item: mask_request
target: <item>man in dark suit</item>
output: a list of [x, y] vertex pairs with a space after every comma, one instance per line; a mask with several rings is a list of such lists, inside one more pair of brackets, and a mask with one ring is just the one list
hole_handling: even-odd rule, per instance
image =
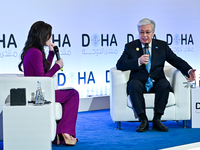
[[139, 35], [139, 39], [126, 44], [125, 49], [122, 55], [118, 61], [116, 66], [118, 70], [126, 71], [127, 70], [131, 70], [130, 77], [127, 86], [127, 91], [130, 95], [131, 101], [134, 109], [138, 116], [140, 120], [140, 124], [137, 129], [137, 132], [143, 132], [149, 130], [149, 124], [148, 119], [146, 115], [145, 108], [145, 103], [144, 99], [143, 94], [148, 92], [155, 93], [155, 104], [154, 108], [153, 129], [166, 132], [169, 129], [161, 123], [161, 117], [164, 113], [165, 108], [168, 101], [168, 97], [170, 90], [170, 84], [165, 77], [163, 69], [165, 62], [166, 61], [181, 71], [185, 75], [187, 76], [188, 81], [195, 81], [195, 72], [196, 70], [191, 67], [188, 63], [179, 57], [171, 50], [166, 42], [160, 40], [152, 39], [155, 31], [155, 22], [152, 20], [146, 18], [139, 21], [138, 26]]

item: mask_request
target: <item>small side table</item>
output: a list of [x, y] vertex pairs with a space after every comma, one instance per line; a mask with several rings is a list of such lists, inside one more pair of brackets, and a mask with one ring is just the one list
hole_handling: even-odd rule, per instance
[[7, 104], [3, 106], [3, 140], [4, 150], [51, 150], [51, 129], [50, 125], [51, 121], [50, 110], [51, 104], [40, 106], [34, 106], [33, 104], [29, 104], [25, 106], [10, 106], [10, 104]]
[[194, 87], [196, 88], [191, 88], [191, 119], [190, 124], [191, 128], [200, 128], [200, 88], [198, 87]]

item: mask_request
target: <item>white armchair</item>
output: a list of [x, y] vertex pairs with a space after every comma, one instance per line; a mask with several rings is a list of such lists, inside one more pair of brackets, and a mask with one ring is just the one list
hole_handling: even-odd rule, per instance
[[[56, 77], [25, 77], [21, 74], [0, 74], [0, 84], [1, 82], [0, 91], [0, 99], [1, 97], [0, 104], [0, 110], [1, 114], [0, 121], [0, 136], [2, 140], [2, 123], [3, 119], [2, 118], [2, 113], [3, 107], [7, 101], [8, 102], [9, 102], [10, 96], [10, 89], [13, 88], [26, 88], [26, 102], [28, 105], [28, 101], [31, 101], [31, 93], [34, 92], [35, 94], [37, 87], [37, 81], [40, 81], [41, 83], [42, 90], [44, 90], [45, 94], [45, 99], [49, 101], [51, 101], [51, 110], [50, 114], [51, 118], [51, 125], [50, 123], [51, 129], [51, 140], [53, 141], [55, 137], [56, 133], [56, 128], [57, 126], [55, 121], [61, 119], [62, 115], [62, 108], [60, 103], [56, 103], [55, 100], [55, 90], [57, 87]], [[37, 107], [41, 107], [39, 106], [34, 106]]]
[[[183, 126], [186, 127], [186, 120], [190, 120], [191, 116], [190, 105], [190, 83], [188, 83], [186, 79], [179, 70], [171, 66], [165, 66], [164, 69], [165, 74], [171, 85], [174, 92], [170, 92], [167, 106], [166, 107], [164, 114], [161, 119], [164, 120], [183, 120]], [[110, 69], [110, 113], [111, 117], [114, 122], [117, 122], [117, 129], [121, 129], [121, 121], [139, 121], [133, 110], [132, 105], [130, 101], [130, 96], [127, 96], [126, 87], [127, 89], [127, 82], [129, 78], [130, 71], [124, 71], [117, 70], [115, 67]], [[146, 112], [149, 120], [150, 122], [153, 118], [154, 110], [153, 112], [154, 104], [154, 98], [155, 94], [151, 93], [152, 94], [144, 94], [145, 101], [146, 105]]]

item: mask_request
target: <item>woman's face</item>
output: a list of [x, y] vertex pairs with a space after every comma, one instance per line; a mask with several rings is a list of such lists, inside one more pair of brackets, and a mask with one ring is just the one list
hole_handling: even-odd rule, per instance
[[52, 36], [49, 38], [50, 39], [46, 41], [46, 46], [50, 46], [51, 42]]

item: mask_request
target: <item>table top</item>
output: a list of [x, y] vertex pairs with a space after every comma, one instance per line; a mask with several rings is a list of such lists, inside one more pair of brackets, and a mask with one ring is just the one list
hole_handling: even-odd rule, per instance
[[25, 105], [21, 105], [11, 106], [10, 103], [6, 103], [3, 107], [48, 107], [52, 104], [50, 103], [51, 104], [37, 105], [37, 106], [32, 103], [29, 103]]

